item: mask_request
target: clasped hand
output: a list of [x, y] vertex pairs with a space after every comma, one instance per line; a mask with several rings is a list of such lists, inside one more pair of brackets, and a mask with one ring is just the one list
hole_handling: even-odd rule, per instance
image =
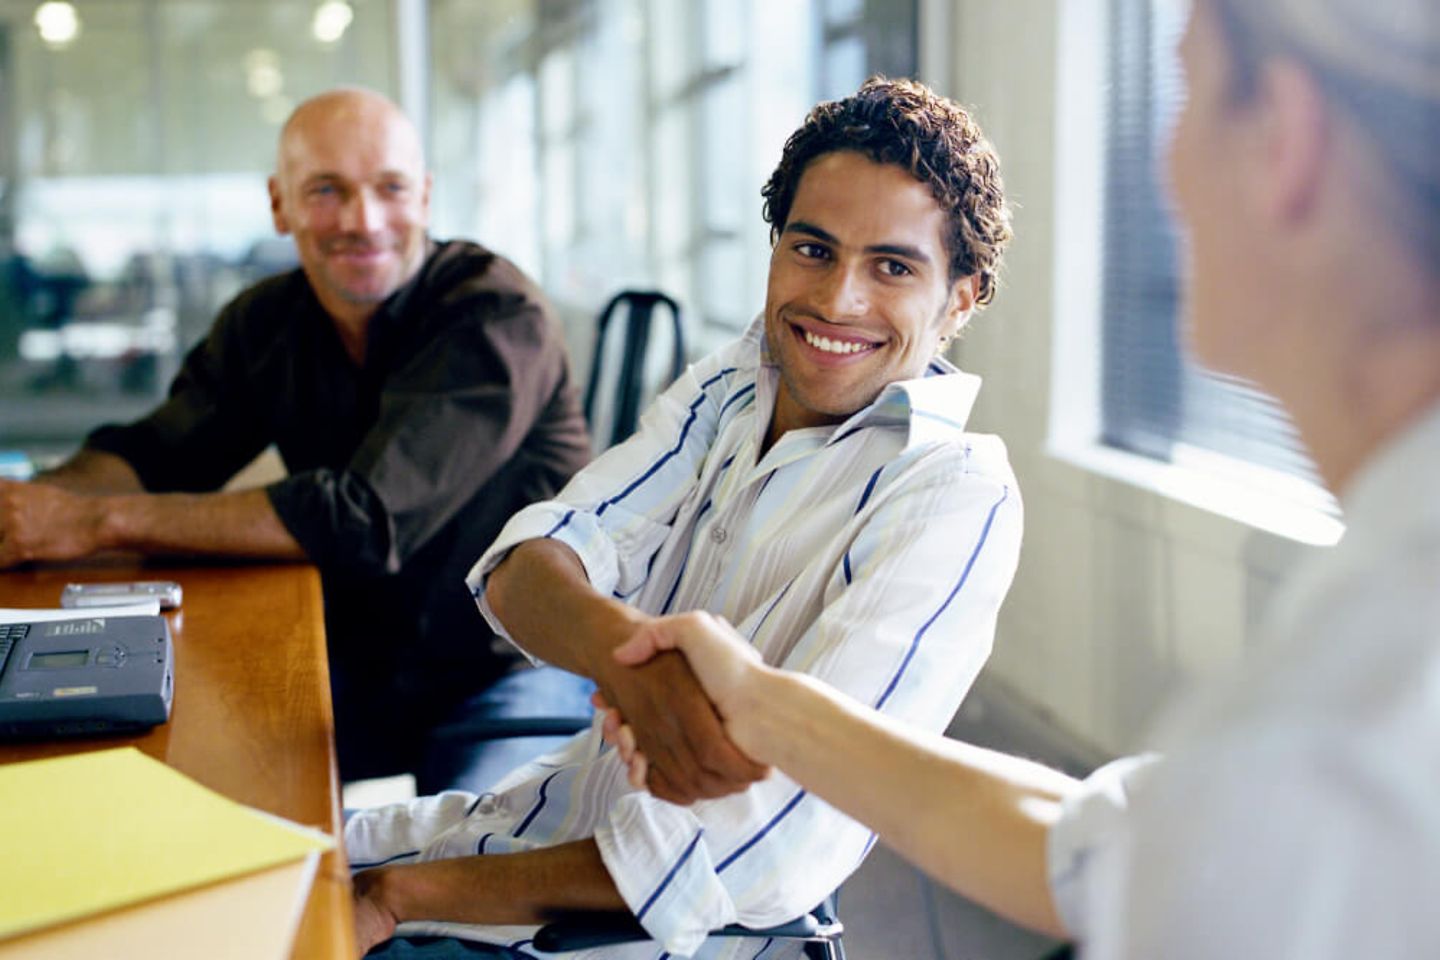
[[[752, 759], [736, 736], [743, 732], [735, 721], [744, 714], [742, 702], [757, 673], [765, 668], [756, 650], [743, 640], [723, 618], [701, 611], [649, 620], [611, 653], [621, 670], [610, 671], [611, 682], [602, 683], [592, 701], [605, 715], [603, 733], [627, 765], [629, 783], [662, 799], [683, 804], [736, 792], [769, 774], [768, 768]], [[633, 696], [638, 688], [653, 696]]]

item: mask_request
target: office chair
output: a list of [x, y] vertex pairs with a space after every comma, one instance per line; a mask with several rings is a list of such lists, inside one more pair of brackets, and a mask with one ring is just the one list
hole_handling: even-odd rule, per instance
[[432, 792], [440, 789], [460, 787], [479, 793], [489, 786], [485, 781], [537, 755], [554, 747], [540, 743], [525, 744], [522, 752], [494, 748], [502, 741], [569, 737], [589, 727], [592, 715], [577, 713], [573, 715], [544, 715], [499, 717], [472, 716], [454, 720], [430, 731], [421, 769], [416, 775], [418, 792]]
[[591, 722], [591, 716], [549, 716], [467, 719], [436, 728], [431, 735], [438, 738], [483, 741], [517, 738], [536, 737], [569, 736], [588, 728]]
[[[632, 915], [623, 913], [582, 913], [542, 926], [527, 949], [540, 953], [554, 953], [651, 940], [650, 935]], [[804, 955], [811, 960], [846, 960], [842, 943], [843, 926], [836, 916], [838, 891], [810, 913], [779, 926], [757, 929], [732, 924], [711, 932], [711, 936], [773, 939], [803, 941]]]
[[[677, 378], [685, 367], [685, 349], [680, 307], [674, 299], [659, 291], [623, 290], [612, 298], [599, 315], [592, 361], [584, 399], [584, 414], [598, 449], [604, 449], [626, 439], [635, 429], [641, 409], [645, 376], [645, 364], [654, 312], [657, 306], [664, 306], [669, 312], [673, 334], [669, 374], [662, 387]], [[612, 320], [623, 305], [627, 320], [619, 339], [619, 369], [614, 371], [614, 395], [610, 404], [608, 429], [602, 430], [597, 421], [600, 411], [597, 404], [601, 383], [607, 379], [607, 334]]]

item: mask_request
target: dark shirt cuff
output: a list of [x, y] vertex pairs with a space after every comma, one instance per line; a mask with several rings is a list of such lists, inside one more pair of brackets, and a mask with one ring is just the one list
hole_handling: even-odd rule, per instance
[[317, 469], [293, 475], [268, 486], [266, 492], [279, 518], [306, 553], [310, 561], [325, 570], [360, 577], [399, 572], [400, 562], [392, 546], [394, 541], [391, 518], [382, 501], [361, 476], [348, 470]]

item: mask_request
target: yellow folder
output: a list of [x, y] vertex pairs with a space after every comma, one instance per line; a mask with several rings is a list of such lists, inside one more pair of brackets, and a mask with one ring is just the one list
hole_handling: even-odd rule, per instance
[[304, 858], [309, 853], [334, 846], [329, 836], [243, 807], [131, 747], [0, 766], [0, 905], [0, 939]]
[[0, 941], [0, 960], [249, 960], [289, 960], [319, 856], [313, 852], [303, 859], [217, 883], [199, 887]]

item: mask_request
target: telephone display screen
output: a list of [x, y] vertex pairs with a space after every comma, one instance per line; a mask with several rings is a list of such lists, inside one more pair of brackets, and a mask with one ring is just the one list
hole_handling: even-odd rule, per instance
[[81, 667], [85, 666], [89, 658], [89, 651], [85, 650], [73, 651], [37, 652], [30, 657], [28, 664], [29, 669], [52, 669]]

